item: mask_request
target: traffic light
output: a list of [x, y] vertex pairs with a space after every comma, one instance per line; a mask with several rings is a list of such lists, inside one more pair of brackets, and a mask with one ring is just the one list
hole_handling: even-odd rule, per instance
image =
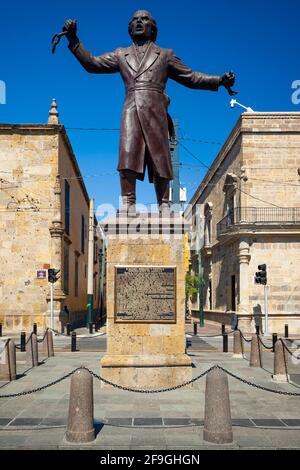
[[257, 266], [259, 271], [255, 273], [255, 283], [265, 285], [267, 284], [267, 268], [266, 264], [262, 264]]
[[51, 268], [52, 269], [48, 269], [48, 282], [53, 283], [55, 283], [58, 279], [59, 277], [57, 276], [60, 271], [59, 269], [55, 269]]

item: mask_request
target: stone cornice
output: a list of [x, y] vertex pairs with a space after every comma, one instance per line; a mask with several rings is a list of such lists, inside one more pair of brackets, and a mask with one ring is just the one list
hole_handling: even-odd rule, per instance
[[[253, 133], [279, 133], [283, 132], [292, 134], [296, 133], [300, 135], [300, 112], [246, 112], [241, 114], [238, 120], [229, 135], [207, 172], [203, 180], [196, 190], [190, 201], [187, 209], [185, 215], [188, 215], [191, 210], [191, 206], [193, 206], [205, 190], [211, 180], [218, 171], [233, 146], [238, 143], [240, 137], [244, 134]], [[255, 126], [255, 121], [263, 120], [273, 122], [271, 121], [277, 119], [282, 119], [282, 125], [276, 127], [268, 126], [268, 124]], [[285, 122], [286, 119], [292, 120], [297, 122], [297, 128], [288, 127]]]
[[232, 231], [219, 235], [219, 240], [212, 246], [212, 250], [219, 245], [231, 243], [234, 241], [246, 236], [252, 239], [253, 237], [260, 236], [265, 236], [269, 237], [275, 236], [279, 236], [283, 237], [288, 236], [296, 236], [299, 240], [300, 230], [300, 226], [299, 226], [293, 230], [289, 229], [289, 230], [283, 228], [282, 230], [275, 228], [272, 230], [267, 230], [264, 228], [260, 229], [246, 228], [239, 230]]
[[58, 134], [64, 126], [60, 125], [48, 124], [16, 124], [0, 123], [0, 133], [5, 133], [9, 130], [14, 131], [16, 130], [21, 131], [26, 131], [26, 132], [30, 131], [40, 133], [42, 130], [46, 133], [54, 134]]

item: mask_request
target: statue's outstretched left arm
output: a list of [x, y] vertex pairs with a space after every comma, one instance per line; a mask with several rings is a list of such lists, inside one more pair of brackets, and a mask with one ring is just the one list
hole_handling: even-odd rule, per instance
[[219, 87], [222, 86], [228, 88], [234, 85], [235, 79], [234, 74], [230, 72], [220, 76], [209, 75], [201, 72], [195, 72], [177, 57], [171, 49], [168, 58], [168, 76], [172, 79], [181, 84], [187, 87], [195, 89], [201, 89], [214, 91], [218, 91]]

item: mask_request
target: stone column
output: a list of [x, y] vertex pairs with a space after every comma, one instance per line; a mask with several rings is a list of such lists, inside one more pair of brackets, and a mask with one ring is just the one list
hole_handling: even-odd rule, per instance
[[250, 253], [249, 238], [241, 238], [239, 244], [238, 258], [239, 264], [239, 281], [238, 304], [237, 309], [238, 313], [243, 314], [250, 314], [249, 305], [249, 264], [251, 257]]
[[[51, 267], [57, 269], [61, 270], [58, 281], [54, 285], [54, 327], [56, 330], [59, 326], [59, 315], [62, 307], [62, 303], [66, 297], [62, 289], [62, 256], [63, 238], [64, 230], [61, 218], [61, 193], [60, 178], [57, 174], [54, 190], [54, 214], [52, 223], [49, 229], [51, 236]], [[47, 326], [50, 326], [50, 292], [47, 298], [48, 302], [48, 317]]]

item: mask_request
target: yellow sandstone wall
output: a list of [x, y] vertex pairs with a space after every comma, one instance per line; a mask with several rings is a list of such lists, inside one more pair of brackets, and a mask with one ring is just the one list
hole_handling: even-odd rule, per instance
[[[0, 320], [6, 330], [19, 329], [30, 329], [35, 321], [40, 327], [44, 327], [44, 315], [47, 309], [48, 283], [46, 279], [42, 280], [37, 280], [37, 271], [51, 262], [51, 240], [49, 230], [53, 213], [51, 206], [53, 202], [53, 189], [57, 172], [58, 136], [56, 131], [51, 131], [23, 129], [4, 129], [0, 126], [0, 167], [3, 172], [0, 176], [3, 180], [0, 184], [0, 289]], [[38, 211], [24, 210], [31, 205], [36, 206]], [[26, 202], [26, 195], [37, 201], [32, 203]], [[18, 206], [23, 209], [19, 212], [15, 210]]]
[[[225, 216], [225, 196], [223, 188], [227, 173], [233, 173], [237, 176], [236, 207], [257, 208], [266, 207], [276, 211], [287, 207], [300, 208], [300, 113], [244, 113], [216, 158], [204, 181], [197, 201], [204, 205], [208, 202], [212, 204], [212, 242], [210, 250], [203, 249], [204, 285], [205, 308], [209, 309], [207, 292], [210, 270], [213, 295], [213, 312], [206, 314], [207, 318], [223, 321], [217, 312], [224, 312], [231, 309], [231, 275], [236, 274], [237, 302], [237, 309], [241, 317], [241, 327], [254, 330], [253, 309], [258, 304], [263, 308], [263, 287], [254, 283], [254, 277], [258, 264], [266, 263], [268, 268], [270, 328], [282, 334], [285, 322], [290, 325], [293, 332], [300, 333], [300, 296], [299, 292], [300, 276], [299, 262], [300, 234], [299, 213], [298, 224], [286, 224], [287, 213], [282, 212], [282, 224], [257, 224], [258, 215], [246, 229], [240, 226], [234, 234], [218, 239], [216, 235], [218, 222]], [[197, 258], [194, 253], [193, 266], [197, 267]]]

